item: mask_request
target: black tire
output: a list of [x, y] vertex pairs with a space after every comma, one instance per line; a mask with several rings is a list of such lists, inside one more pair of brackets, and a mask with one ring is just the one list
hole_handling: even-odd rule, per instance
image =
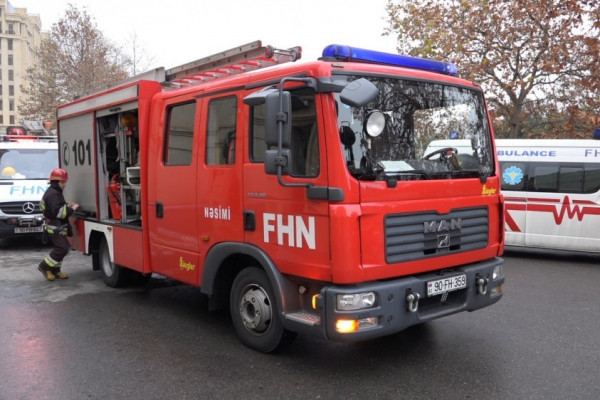
[[101, 274], [103, 280], [107, 286], [116, 288], [124, 285], [128, 279], [128, 270], [116, 264], [110, 260], [110, 256], [108, 244], [105, 238], [103, 238], [100, 243], [98, 251], [98, 264]]
[[49, 246], [50, 242], [50, 238], [47, 232], [43, 231], [40, 237], [40, 241], [43, 246]]
[[264, 353], [269, 353], [274, 351], [282, 345], [289, 343], [296, 335], [295, 333], [285, 330], [281, 322], [280, 314], [270, 282], [265, 272], [257, 267], [249, 267], [242, 270], [236, 277], [233, 283], [230, 298], [230, 310], [234, 328], [242, 343], [251, 348]]

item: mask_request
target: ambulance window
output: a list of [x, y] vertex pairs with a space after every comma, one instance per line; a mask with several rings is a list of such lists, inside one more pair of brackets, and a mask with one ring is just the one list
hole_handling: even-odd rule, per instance
[[501, 188], [502, 190], [515, 191], [519, 191], [524, 190], [526, 179], [525, 175], [527, 168], [526, 163], [506, 162], [501, 164], [502, 179]]
[[583, 179], [584, 175], [583, 171], [583, 167], [561, 167], [559, 173], [559, 180], [558, 191], [563, 192], [582, 192], [583, 186]]
[[592, 193], [596, 192], [600, 190], [600, 165], [586, 165], [585, 169], [584, 180], [584, 193]]
[[534, 180], [533, 187], [535, 191], [548, 192], [553, 192], [557, 191], [558, 185], [558, 165], [545, 165], [543, 166], [535, 166], [534, 171]]
[[207, 134], [206, 145], [206, 165], [214, 165], [235, 164], [236, 130], [237, 98], [233, 96], [231, 97], [219, 98], [211, 100], [208, 107]]
[[175, 166], [190, 165], [192, 158], [194, 123], [196, 107], [196, 103], [190, 103], [173, 106], [168, 109], [168, 128], [165, 139], [165, 165]]

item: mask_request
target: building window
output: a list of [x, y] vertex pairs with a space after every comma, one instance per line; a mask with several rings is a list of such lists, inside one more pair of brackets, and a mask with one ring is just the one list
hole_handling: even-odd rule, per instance
[[8, 70], [8, 80], [10, 81], [14, 81], [14, 71], [12, 70]]
[[9, 85], [9, 96], [14, 96], [14, 87], [13, 85]]
[[8, 50], [13, 50], [13, 39], [8, 39]]
[[4, 119], [2, 114], [0, 114], [0, 124], [4, 124]]
[[8, 34], [15, 34], [14, 28], [14, 24], [10, 23], [8, 25]]
[[15, 117], [16, 116], [12, 115], [9, 117], [9, 121], [10, 125], [14, 125], [15, 123]]
[[14, 55], [10, 54], [8, 56], [8, 65], [11, 66], [12, 66], [14, 62], [13, 60], [13, 56]]
[[15, 100], [11, 99], [9, 101], [9, 111], [14, 111], [14, 101]]

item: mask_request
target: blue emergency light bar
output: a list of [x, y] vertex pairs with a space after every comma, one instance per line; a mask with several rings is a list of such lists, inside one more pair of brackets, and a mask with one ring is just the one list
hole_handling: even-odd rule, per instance
[[363, 62], [390, 65], [430, 71], [454, 76], [458, 73], [456, 65], [452, 63], [422, 58], [363, 49], [343, 45], [333, 44], [324, 48], [322, 55], [326, 58], [334, 58], [341, 61]]

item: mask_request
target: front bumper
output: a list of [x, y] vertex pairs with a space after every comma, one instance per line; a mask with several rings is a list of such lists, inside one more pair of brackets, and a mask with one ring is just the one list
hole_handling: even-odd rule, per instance
[[[320, 295], [319, 303], [322, 313], [320, 328], [328, 339], [338, 341], [359, 341], [389, 335], [403, 330], [411, 326], [463, 311], [473, 311], [496, 303], [502, 296], [502, 285], [505, 280], [503, 274], [493, 279], [494, 267], [502, 267], [503, 260], [497, 257], [493, 259], [440, 271], [414, 276], [409, 276], [387, 281], [381, 281], [349, 286], [331, 286], [323, 288]], [[378, 301], [373, 308], [354, 311], [340, 311], [336, 309], [336, 299], [338, 295], [359, 293], [357, 292], [375, 292]], [[427, 296], [427, 282], [447, 276], [457, 275], [461, 273], [466, 274], [467, 285], [464, 289], [448, 292], [447, 295]], [[341, 333], [336, 330], [337, 320], [366, 320], [377, 321], [376, 325], [350, 333]], [[417, 302], [407, 302], [409, 298], [418, 298]]]
[[43, 232], [43, 217], [40, 215], [30, 215], [28, 216], [4, 216], [0, 217], [0, 238], [5, 238], [26, 236], [33, 235], [41, 235]]

